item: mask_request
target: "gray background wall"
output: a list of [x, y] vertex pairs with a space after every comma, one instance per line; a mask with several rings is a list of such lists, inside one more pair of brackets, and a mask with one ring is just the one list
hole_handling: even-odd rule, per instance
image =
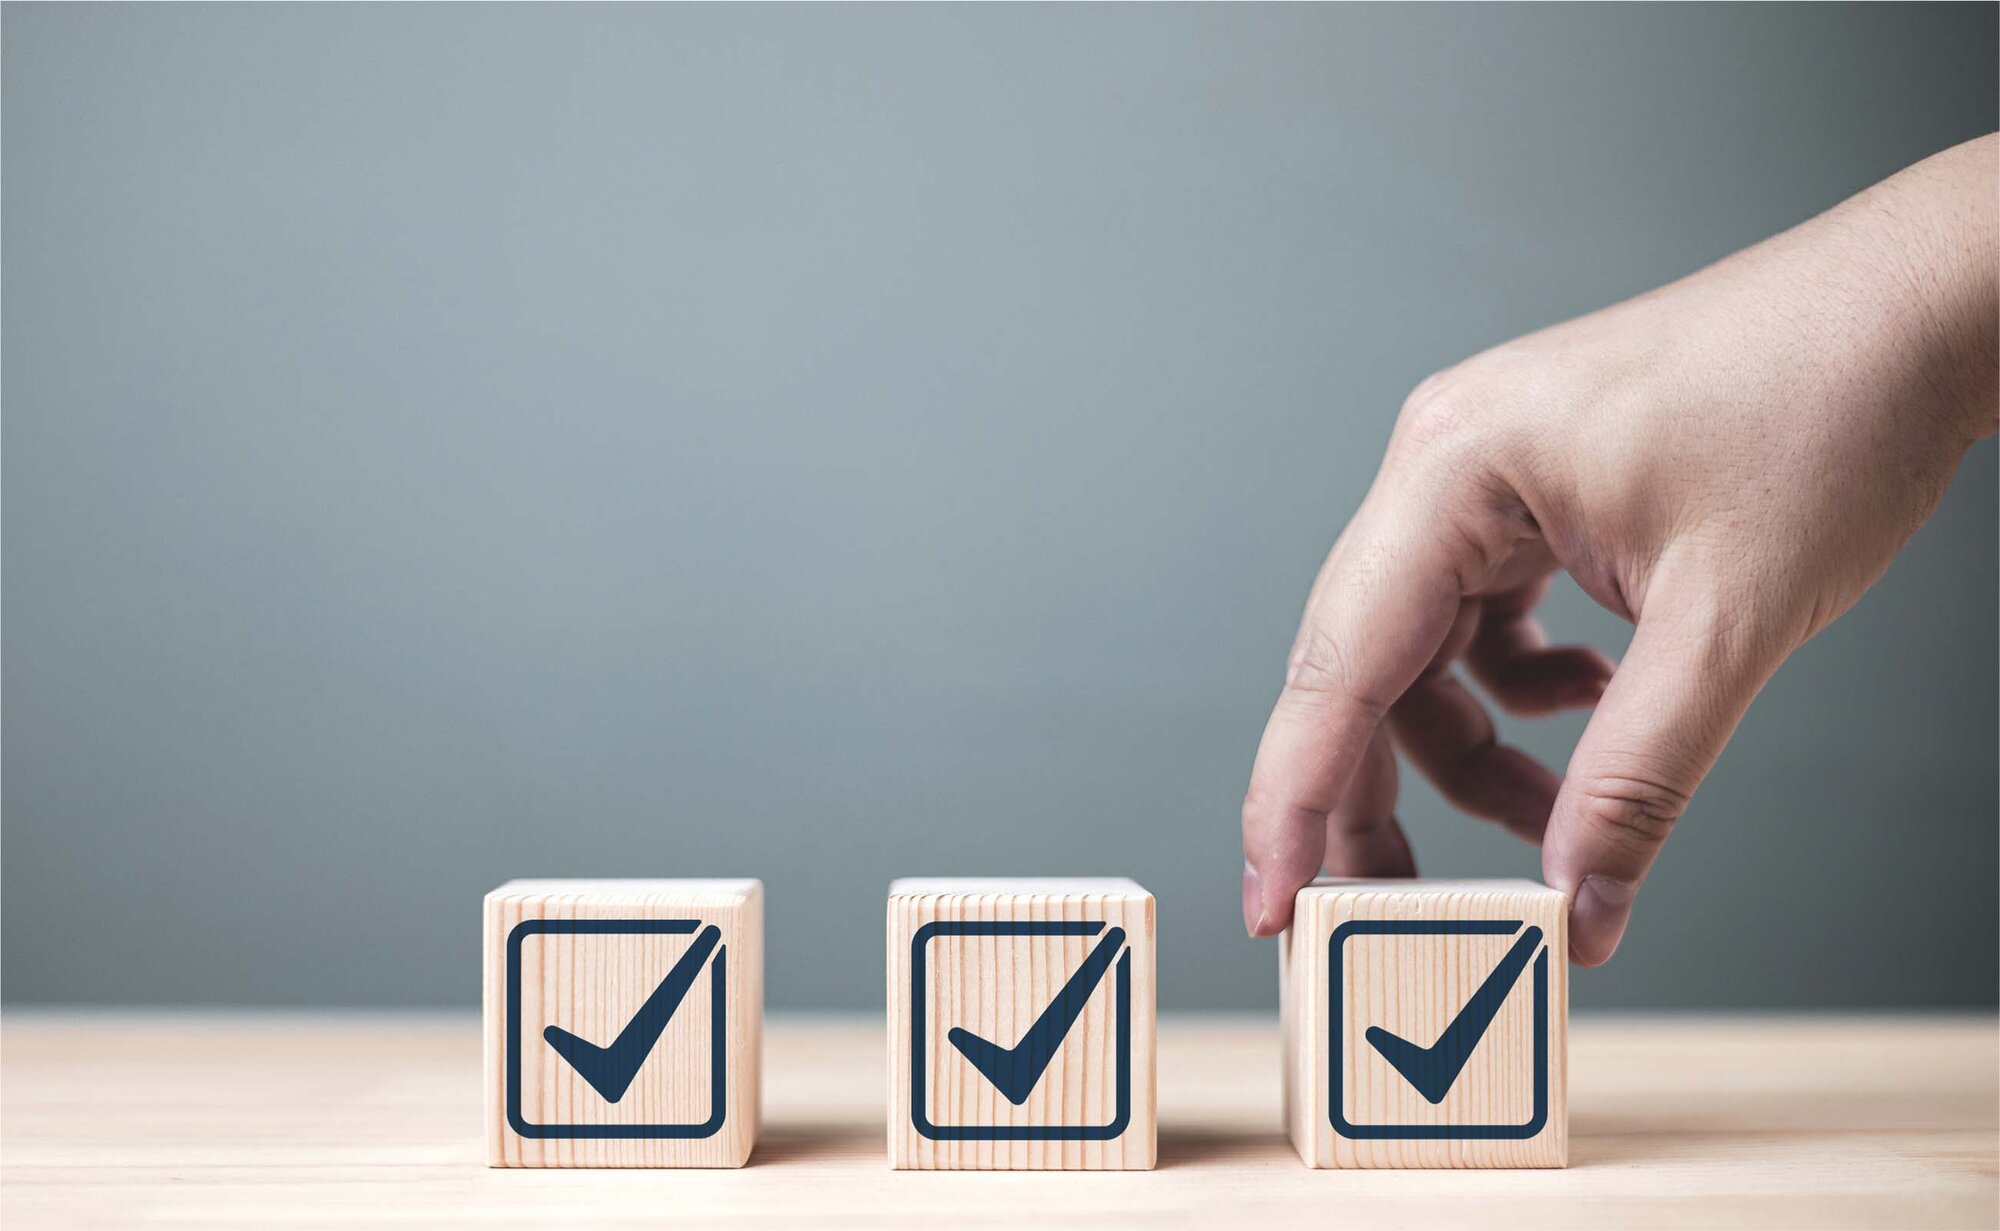
[[[478, 895], [513, 874], [760, 874], [770, 889], [770, 1001], [780, 1007], [879, 1007], [881, 891], [895, 873], [1122, 872], [1162, 899], [1162, 1000], [1170, 1006], [1269, 1007], [1275, 957], [1239, 932], [1237, 802], [1311, 572], [1365, 488], [1403, 393], [1428, 372], [1498, 340], [1672, 279], [1996, 122], [1995, 9], [278, 7], [8, 5], [4, 17], [5, 997], [11, 1002], [472, 1003]], [[1996, 448], [1988, 441], [1882, 587], [1777, 677], [1663, 858], [1621, 958], [1574, 984], [1579, 1006], [1993, 1005], [1996, 998]], [[1403, 811], [1427, 871], [1533, 875], [1536, 856], [1412, 786]], [[1624, 628], [1569, 589], [1551, 604], [1556, 631], [1622, 646]], [[1581, 723], [1559, 720], [1512, 733], [1560, 764]]]

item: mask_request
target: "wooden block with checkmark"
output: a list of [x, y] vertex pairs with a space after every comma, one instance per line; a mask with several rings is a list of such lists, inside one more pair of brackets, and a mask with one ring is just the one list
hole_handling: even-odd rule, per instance
[[893, 1167], [906, 1169], [1148, 1170], [1155, 1165], [1155, 902], [1142, 887], [1124, 879], [905, 879], [891, 885], [887, 917], [890, 1060], [889, 1153]]
[[747, 1161], [759, 1128], [763, 982], [762, 883], [745, 880], [524, 880], [509, 882], [485, 896], [484, 988], [487, 1156], [495, 1167], [739, 1167]]
[[1281, 940], [1281, 1015], [1284, 1043], [1285, 1115], [1294, 1144], [1307, 1165], [1326, 1168], [1563, 1167], [1566, 1161], [1567, 896], [1528, 881], [1334, 880], [1322, 880], [1298, 893], [1294, 925]]

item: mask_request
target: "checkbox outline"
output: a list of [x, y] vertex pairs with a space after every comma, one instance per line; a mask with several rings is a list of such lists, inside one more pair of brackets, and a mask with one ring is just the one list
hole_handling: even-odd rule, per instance
[[1535, 958], [1533, 992], [1533, 1111], [1523, 1124], [1371, 1124], [1355, 1125], [1346, 1119], [1343, 1106], [1344, 1030], [1343, 956], [1345, 941], [1354, 936], [1413, 935], [1511, 935], [1523, 928], [1525, 920], [1352, 920], [1335, 927], [1329, 939], [1328, 972], [1328, 1060], [1329, 1120], [1338, 1135], [1356, 1140], [1515, 1140], [1531, 1138], [1541, 1133], [1548, 1120], [1548, 1089], [1549, 947], [1546, 941]]
[[932, 1140], [1009, 1140], [1103, 1141], [1118, 1138], [1130, 1124], [1132, 1098], [1131, 943], [1129, 937], [1116, 965], [1114, 994], [1115, 1076], [1115, 1107], [1112, 1119], [1104, 1125], [936, 1125], [928, 1118], [925, 1094], [927, 980], [926, 949], [932, 939], [939, 936], [1094, 936], [1105, 929], [1105, 921], [1032, 920], [1028, 921], [934, 921], [921, 926], [912, 937], [910, 952], [910, 1111], [912, 1123], [919, 1135]]
[[527, 1121], [522, 1113], [521, 967], [523, 943], [533, 935], [691, 935], [705, 925], [700, 919], [531, 919], [520, 922], [509, 934], [507, 946], [506, 1113], [511, 1129], [525, 1139], [700, 1139], [715, 1135], [725, 1122], [727, 1106], [727, 945], [720, 945], [710, 962], [711, 986], [711, 1103], [709, 1119], [697, 1124], [540, 1124]]

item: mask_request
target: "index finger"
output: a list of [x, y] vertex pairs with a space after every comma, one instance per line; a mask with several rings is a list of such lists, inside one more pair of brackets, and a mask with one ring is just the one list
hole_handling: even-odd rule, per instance
[[1366, 504], [1330, 554], [1311, 598], [1290, 658], [1286, 681], [1262, 736], [1241, 813], [1246, 866], [1262, 904], [1251, 935], [1270, 936], [1290, 925], [1296, 892], [1315, 878], [1323, 862], [1326, 818], [1339, 801], [1386, 712], [1437, 654], [1451, 629], [1464, 590], [1462, 561], [1446, 546], [1458, 536], [1436, 533], [1422, 521], [1371, 515]]

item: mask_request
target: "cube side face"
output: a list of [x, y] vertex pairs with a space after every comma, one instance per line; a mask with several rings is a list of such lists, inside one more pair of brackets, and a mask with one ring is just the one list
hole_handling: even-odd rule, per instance
[[1424, 891], [1420, 882], [1357, 882], [1302, 890], [1285, 963], [1288, 1127], [1302, 1158], [1312, 1166], [1334, 1168], [1559, 1168], [1567, 1164], [1567, 897], [1556, 891], [1522, 882], [1456, 882], [1446, 892]]
[[489, 1165], [500, 1167], [735, 1167], [745, 1164], [758, 1134], [761, 1105], [763, 887], [754, 881], [704, 882], [537, 882], [524, 892], [509, 885], [487, 896], [484, 913], [486, 1132]]
[[1324, 1103], [1314, 1097], [1312, 1072], [1319, 1049], [1310, 1043], [1313, 1021], [1324, 1021], [1323, 1010], [1316, 1009], [1312, 998], [1321, 986], [1303, 966], [1304, 954], [1313, 947], [1297, 939], [1311, 928], [1304, 913], [1307, 908], [1302, 902], [1293, 927], [1279, 936], [1279, 980], [1280, 1000], [1282, 1113], [1288, 1137], [1304, 1162], [1317, 1167], [1318, 1136], [1313, 1131], [1314, 1116], [1320, 1113]]
[[1156, 1164], [1156, 931], [1154, 898], [1132, 885], [1129, 890], [1101, 893], [918, 893], [892, 895], [888, 902], [889, 1154], [898, 1169], [1148, 1170]]

